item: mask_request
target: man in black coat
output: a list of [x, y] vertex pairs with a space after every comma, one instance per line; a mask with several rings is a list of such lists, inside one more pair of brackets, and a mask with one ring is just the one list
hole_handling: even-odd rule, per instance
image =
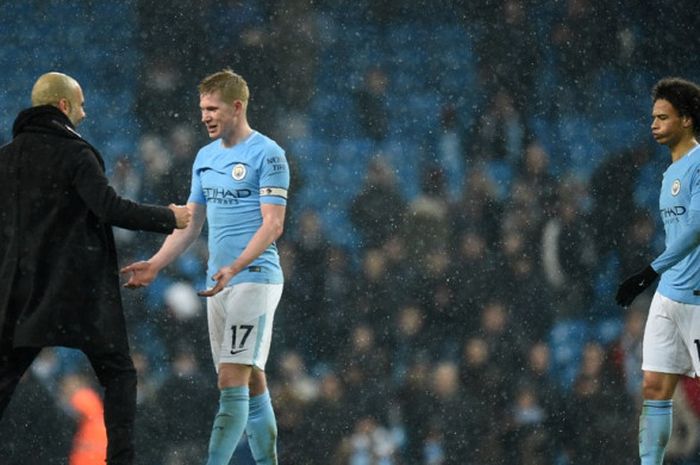
[[185, 207], [141, 205], [119, 197], [109, 185], [104, 173], [104, 163], [98, 152], [75, 131], [75, 126], [85, 117], [83, 91], [74, 79], [61, 73], [47, 73], [38, 79], [32, 90], [32, 107], [21, 112], [13, 124], [13, 141], [0, 148], [0, 417], [7, 406], [20, 378], [44, 346], [62, 346], [81, 349], [88, 357], [105, 392], [105, 422], [108, 438], [107, 462], [111, 465], [133, 463], [133, 427], [136, 405], [136, 374], [129, 352], [125, 321], [121, 303], [116, 251], [111, 226], [164, 233], [186, 226], [191, 216]]

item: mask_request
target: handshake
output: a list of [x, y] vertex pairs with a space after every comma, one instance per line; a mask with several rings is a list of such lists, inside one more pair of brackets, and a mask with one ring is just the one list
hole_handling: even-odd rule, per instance
[[191, 213], [187, 207], [188, 206], [179, 206], [171, 203], [168, 207], [173, 213], [175, 217], [176, 223], [176, 229], [183, 229], [187, 227], [191, 219]]

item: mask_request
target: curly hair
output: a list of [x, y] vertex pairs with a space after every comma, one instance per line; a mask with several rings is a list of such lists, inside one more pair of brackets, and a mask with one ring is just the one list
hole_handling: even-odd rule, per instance
[[700, 135], [700, 86], [690, 81], [676, 77], [667, 77], [659, 81], [654, 87], [652, 93], [652, 101], [655, 102], [660, 99], [667, 100], [678, 112], [680, 116], [692, 117], [694, 134]]

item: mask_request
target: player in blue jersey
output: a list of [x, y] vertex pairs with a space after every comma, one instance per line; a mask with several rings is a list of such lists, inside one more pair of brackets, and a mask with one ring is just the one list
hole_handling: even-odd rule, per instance
[[248, 85], [242, 77], [227, 69], [206, 77], [199, 86], [202, 121], [213, 142], [199, 150], [193, 166], [190, 198], [187, 202], [193, 216], [189, 227], [168, 237], [158, 252], [148, 260], [123, 267], [122, 272], [131, 274], [126, 287], [143, 287], [152, 282], [158, 272], [178, 257], [199, 235], [205, 220], [208, 224], [208, 277], [214, 282], [211, 288], [199, 293], [206, 296], [211, 347], [220, 391], [219, 410], [215, 418], [210, 439], [208, 465], [226, 465], [245, 429], [256, 464], [262, 465], [277, 464], [276, 442], [277, 428], [264, 371], [270, 345], [274, 313], [282, 293], [283, 281], [275, 240], [282, 235], [290, 173], [284, 151], [272, 140], [251, 128], [246, 115], [249, 96]]
[[660, 211], [666, 235], [665, 250], [650, 265], [620, 283], [615, 299], [619, 305], [627, 306], [661, 275], [660, 281], [650, 307], [643, 342], [643, 406], [640, 419], [639, 448], [642, 465], [661, 465], [672, 426], [672, 398], [680, 375], [697, 376], [700, 372], [700, 151], [697, 138], [700, 133], [700, 87], [689, 81], [677, 78], [664, 78], [653, 88], [652, 133], [656, 140], [670, 149], [672, 162], [663, 175], [660, 197]]

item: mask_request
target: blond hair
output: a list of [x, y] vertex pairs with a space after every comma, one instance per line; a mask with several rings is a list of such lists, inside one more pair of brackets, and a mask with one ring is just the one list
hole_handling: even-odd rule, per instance
[[249, 89], [246, 81], [238, 74], [228, 68], [210, 75], [204, 78], [198, 86], [199, 93], [203, 95], [219, 92], [223, 101], [231, 103], [239, 99], [246, 107], [249, 99]]

